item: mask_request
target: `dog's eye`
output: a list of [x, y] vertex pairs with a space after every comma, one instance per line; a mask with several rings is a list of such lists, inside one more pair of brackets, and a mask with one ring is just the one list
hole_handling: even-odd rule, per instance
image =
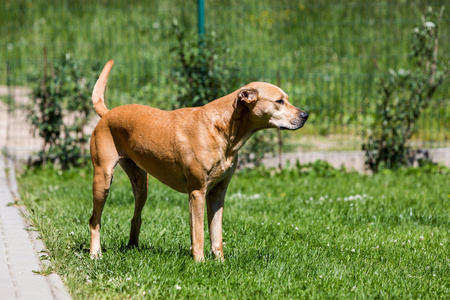
[[284, 100], [282, 99], [278, 100], [275, 102], [281, 105], [282, 105], [284, 104]]

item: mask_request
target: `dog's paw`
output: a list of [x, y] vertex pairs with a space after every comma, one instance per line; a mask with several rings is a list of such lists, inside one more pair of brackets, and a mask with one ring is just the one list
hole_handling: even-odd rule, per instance
[[211, 253], [214, 257], [216, 261], [223, 262], [225, 261], [224, 256], [222, 251], [211, 251]]
[[225, 262], [225, 258], [222, 256], [224, 255], [220, 256], [216, 256], [215, 259], [215, 260], [222, 263]]
[[199, 262], [197, 263], [205, 262], [205, 260], [204, 256], [194, 256], [194, 262]]
[[93, 259], [102, 259], [102, 254], [100, 253], [90, 253], [90, 258]]

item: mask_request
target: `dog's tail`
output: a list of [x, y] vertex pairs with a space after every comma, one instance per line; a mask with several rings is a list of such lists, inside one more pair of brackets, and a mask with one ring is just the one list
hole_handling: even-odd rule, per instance
[[104, 100], [104, 94], [107, 82], [108, 77], [114, 62], [113, 60], [110, 60], [105, 66], [98, 79], [94, 87], [92, 95], [92, 99], [94, 108], [98, 115], [101, 117], [106, 114], [109, 110], [106, 106]]

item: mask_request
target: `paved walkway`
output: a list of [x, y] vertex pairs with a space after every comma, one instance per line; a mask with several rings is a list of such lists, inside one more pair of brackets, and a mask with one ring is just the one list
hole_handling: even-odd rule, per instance
[[54, 273], [46, 276], [35, 274], [44, 268], [39, 257], [43, 255], [44, 246], [41, 240], [37, 239], [37, 232], [28, 230], [32, 228], [22, 216], [24, 212], [23, 208], [17, 207], [14, 203], [18, 196], [13, 163], [9, 160], [0, 155], [0, 299], [4, 300], [15, 299], [49, 300], [52, 299], [71, 299], [58, 275]]

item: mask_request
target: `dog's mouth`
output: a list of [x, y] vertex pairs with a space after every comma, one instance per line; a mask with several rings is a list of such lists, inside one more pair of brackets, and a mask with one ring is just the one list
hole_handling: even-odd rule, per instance
[[278, 129], [283, 130], [296, 130], [302, 128], [306, 122], [306, 120], [305, 119], [301, 119], [290, 123], [290, 125], [286, 126], [280, 125], [282, 126], [278, 126]]
[[286, 126], [279, 126], [278, 129], [283, 130], [295, 130], [299, 129], [303, 127], [305, 122], [302, 122], [302, 123], [298, 125]]

